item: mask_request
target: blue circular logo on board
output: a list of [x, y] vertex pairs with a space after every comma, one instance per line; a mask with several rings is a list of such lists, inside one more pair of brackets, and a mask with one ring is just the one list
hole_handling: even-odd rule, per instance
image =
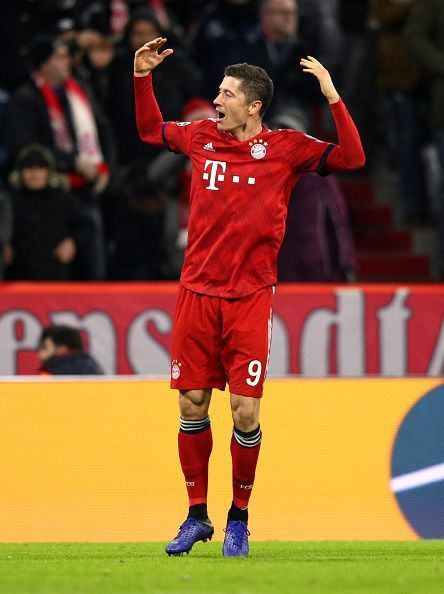
[[391, 488], [406, 519], [418, 535], [423, 538], [436, 539], [444, 538], [444, 385], [436, 388], [424, 395], [410, 410], [399, 428], [392, 452], [391, 475]]

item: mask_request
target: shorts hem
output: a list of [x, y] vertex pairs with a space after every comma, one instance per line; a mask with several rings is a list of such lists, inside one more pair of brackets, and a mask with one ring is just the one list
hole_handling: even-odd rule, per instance
[[186, 386], [174, 384], [170, 381], [170, 389], [184, 391], [194, 390], [217, 389], [225, 392], [226, 383], [215, 383], [209, 382], [207, 385], [206, 383], [202, 384], [202, 383], [190, 385], [184, 385]]
[[230, 393], [236, 394], [236, 395], [248, 398], [259, 398], [259, 399], [263, 397], [263, 391], [262, 391], [259, 393], [250, 394], [242, 393], [239, 391], [230, 388]]

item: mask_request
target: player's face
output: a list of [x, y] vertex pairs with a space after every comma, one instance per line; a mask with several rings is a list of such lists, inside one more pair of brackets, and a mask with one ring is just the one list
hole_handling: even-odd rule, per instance
[[217, 127], [220, 131], [227, 132], [231, 132], [237, 129], [245, 126], [249, 115], [249, 107], [250, 103], [247, 102], [245, 94], [239, 88], [243, 82], [239, 79], [230, 76], [224, 78], [219, 88], [219, 93], [213, 102], [217, 111], [218, 121]]

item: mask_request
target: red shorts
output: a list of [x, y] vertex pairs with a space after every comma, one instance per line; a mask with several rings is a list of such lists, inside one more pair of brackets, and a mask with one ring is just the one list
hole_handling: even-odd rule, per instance
[[231, 393], [253, 397], [261, 397], [267, 369], [271, 342], [272, 324], [272, 301], [275, 287], [267, 287], [243, 298], [229, 299], [199, 294], [180, 286], [175, 313], [171, 353], [171, 388], [181, 390], [216, 388], [224, 390], [227, 382]]

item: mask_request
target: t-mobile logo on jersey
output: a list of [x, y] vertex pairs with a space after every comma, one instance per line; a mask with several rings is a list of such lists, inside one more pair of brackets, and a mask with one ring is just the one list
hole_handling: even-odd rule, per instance
[[[225, 180], [225, 175], [227, 166], [227, 162], [208, 160], [206, 160], [204, 167], [203, 180], [209, 180], [209, 184], [205, 189], [212, 190], [219, 190], [220, 188], [215, 185], [215, 181], [222, 182]], [[240, 183], [240, 177], [233, 174], [232, 179], [232, 183]], [[252, 177], [248, 177], [248, 184], [254, 186], [256, 179]], [[222, 171], [218, 174], [218, 169]], [[209, 172], [206, 170], [209, 169]]]
[[[227, 163], [219, 161], [206, 160], [204, 168], [203, 179], [205, 180], [209, 180], [209, 184], [205, 189], [214, 190], [219, 190], [219, 188], [215, 186], [216, 178], [218, 182], [222, 182], [225, 178], [225, 174]], [[219, 166], [223, 173], [218, 173]], [[210, 173], [206, 172], [209, 167], [210, 169]]]

